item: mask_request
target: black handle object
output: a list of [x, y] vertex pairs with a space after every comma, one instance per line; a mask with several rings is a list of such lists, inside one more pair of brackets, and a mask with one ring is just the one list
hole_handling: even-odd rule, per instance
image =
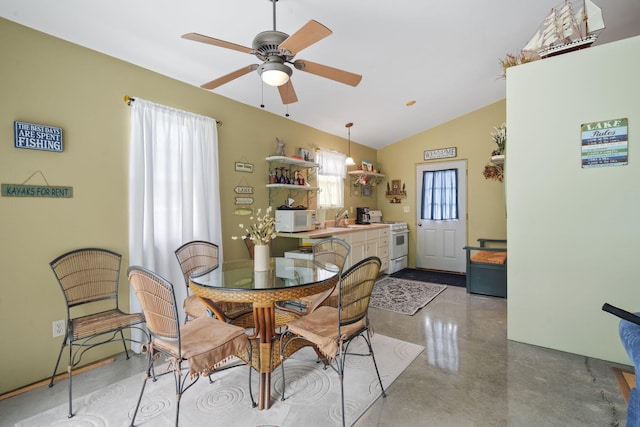
[[603, 303], [602, 310], [613, 314], [618, 317], [636, 324], [640, 325], [640, 316], [611, 305], [607, 303]]

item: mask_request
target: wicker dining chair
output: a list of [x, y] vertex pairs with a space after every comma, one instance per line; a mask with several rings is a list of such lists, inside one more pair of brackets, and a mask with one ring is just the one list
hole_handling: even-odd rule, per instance
[[[295, 352], [305, 346], [312, 346], [316, 352], [323, 355], [323, 362], [337, 372], [340, 380], [341, 390], [341, 403], [343, 427], [345, 423], [344, 392], [343, 384], [346, 355], [371, 356], [373, 361], [383, 397], [386, 397], [372, 347], [368, 315], [368, 308], [371, 295], [381, 264], [380, 259], [376, 257], [369, 257], [352, 266], [342, 275], [338, 290], [338, 307], [321, 306], [309, 314], [301, 317], [287, 324], [287, 330], [281, 335], [280, 348], [283, 388], [281, 400], [285, 400], [285, 373], [284, 360], [294, 354], [288, 347], [292, 346]], [[351, 342], [358, 337], [362, 337], [368, 346], [368, 354], [348, 352]]]
[[[189, 388], [203, 375], [209, 375], [232, 357], [236, 355], [251, 361], [251, 346], [244, 329], [207, 316], [194, 319], [181, 327], [180, 323], [173, 285], [158, 275], [142, 267], [133, 266], [128, 269], [129, 280], [139, 300], [146, 318], [150, 339], [148, 345], [148, 363], [145, 376], [137, 403], [130, 424], [133, 427], [147, 383], [151, 377], [155, 381], [161, 376], [172, 373], [174, 377], [176, 394], [176, 406], [175, 425], [178, 426], [181, 396]], [[161, 354], [171, 363], [168, 369], [159, 374], [155, 373], [154, 364]], [[188, 362], [188, 374], [182, 371], [187, 369], [182, 364]]]
[[[297, 317], [308, 314], [315, 310], [319, 306], [326, 305], [337, 307], [338, 293], [338, 288], [340, 281], [340, 277], [351, 250], [351, 246], [343, 240], [335, 237], [331, 237], [317, 241], [313, 244], [311, 250], [314, 262], [319, 264], [329, 270], [336, 271], [338, 275], [337, 286], [322, 293], [301, 298], [295, 301], [280, 302], [277, 306], [278, 310], [292, 314], [288, 321], [294, 320]], [[287, 306], [293, 306], [297, 308], [290, 308]]]
[[126, 357], [130, 359], [122, 329], [136, 327], [144, 331], [142, 324], [146, 321], [141, 313], [129, 314], [119, 309], [118, 288], [122, 255], [105, 249], [93, 248], [84, 248], [65, 253], [52, 261], [50, 265], [64, 295], [66, 306], [66, 329], [58, 357], [48, 387], [54, 386], [54, 381], [64, 348], [69, 345], [69, 353], [67, 371], [69, 383], [69, 418], [73, 417], [72, 404], [72, 369], [79, 364], [84, 353], [91, 348], [117, 340], [122, 340]]
[[185, 312], [185, 323], [190, 319], [207, 316], [209, 311], [220, 320], [245, 327], [253, 327], [252, 306], [250, 303], [242, 303], [211, 301], [204, 301], [196, 295], [190, 294], [189, 287], [189, 277], [191, 273], [198, 269], [214, 269], [219, 267], [219, 248], [216, 244], [205, 241], [198, 240], [184, 243], [175, 252], [183, 274], [188, 295], [185, 299], [183, 305]]

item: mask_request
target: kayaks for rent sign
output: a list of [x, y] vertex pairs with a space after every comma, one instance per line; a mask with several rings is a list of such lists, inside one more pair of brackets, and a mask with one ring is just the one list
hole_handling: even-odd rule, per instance
[[14, 143], [16, 148], [30, 149], [59, 152], [63, 152], [62, 128], [16, 121], [14, 123]]

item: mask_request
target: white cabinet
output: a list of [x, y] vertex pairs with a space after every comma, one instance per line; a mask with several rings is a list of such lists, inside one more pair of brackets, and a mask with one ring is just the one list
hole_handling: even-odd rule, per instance
[[372, 230], [350, 232], [334, 236], [344, 240], [351, 245], [350, 255], [345, 265], [345, 269], [370, 256], [376, 256], [380, 258], [381, 262], [381, 271], [388, 268], [389, 258], [388, 250], [389, 248], [389, 231], [386, 227]]
[[349, 258], [347, 264], [347, 268], [361, 260], [365, 258], [366, 248], [366, 241], [367, 231], [358, 231], [356, 232], [352, 232], [345, 235], [344, 240], [351, 245], [351, 249]]

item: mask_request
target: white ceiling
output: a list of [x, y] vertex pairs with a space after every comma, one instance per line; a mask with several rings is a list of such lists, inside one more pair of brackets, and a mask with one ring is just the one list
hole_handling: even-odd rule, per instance
[[[527, 42], [551, 8], [562, 0], [469, 0], [447, 1], [419, 0], [278, 0], [276, 30], [291, 34], [313, 18], [332, 30], [333, 34], [298, 53], [295, 59], [304, 59], [363, 75], [362, 82], [355, 88], [294, 69], [292, 79], [299, 101], [288, 106], [290, 119], [341, 137], [347, 137], [346, 122], [353, 122], [351, 137], [353, 141], [375, 148], [379, 148], [505, 98], [505, 80], [499, 78], [501, 71], [499, 60], [509, 53], [517, 53]], [[272, 3], [268, 0], [117, 0], [103, 1], [73, 0], [1, 0], [0, 16], [10, 20], [196, 86], [258, 61], [253, 55], [182, 39], [184, 33], [195, 32], [250, 47], [255, 34], [273, 27]], [[593, 0], [602, 8], [606, 26], [595, 45], [640, 35], [640, 0]], [[268, 111], [281, 115], [288, 113], [275, 88], [262, 85], [257, 73], [253, 72], [215, 89], [215, 93], [258, 108], [262, 102]], [[405, 105], [411, 100], [417, 101], [411, 108]]]

